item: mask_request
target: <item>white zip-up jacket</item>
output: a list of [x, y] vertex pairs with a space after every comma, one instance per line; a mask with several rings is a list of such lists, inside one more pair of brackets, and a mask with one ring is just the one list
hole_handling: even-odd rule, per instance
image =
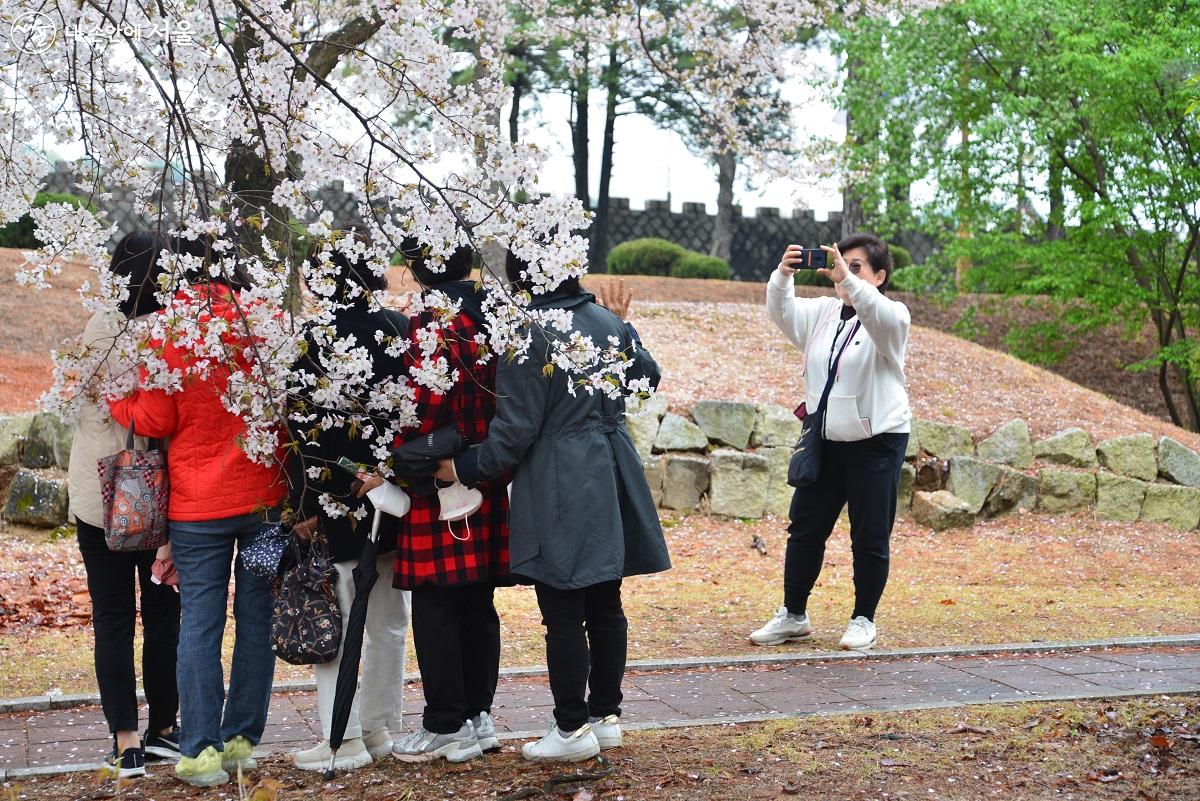
[[906, 306], [885, 296], [877, 288], [850, 273], [842, 284], [857, 315], [839, 326], [843, 303], [838, 297], [796, 298], [793, 278], [775, 270], [767, 287], [767, 312], [792, 343], [805, 351], [805, 400], [808, 411], [816, 411], [829, 373], [829, 364], [853, 329], [856, 320], [861, 323], [841, 358], [826, 409], [824, 439], [836, 441], [860, 441], [882, 433], [906, 433], [911, 431], [911, 412], [905, 387], [904, 364], [911, 317]]

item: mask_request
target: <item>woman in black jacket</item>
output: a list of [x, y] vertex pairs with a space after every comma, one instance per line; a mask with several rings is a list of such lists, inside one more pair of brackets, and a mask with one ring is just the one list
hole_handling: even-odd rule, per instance
[[[578, 279], [570, 279], [551, 292], [535, 296], [529, 308], [571, 310], [574, 330], [564, 333], [538, 328], [525, 361], [500, 359], [496, 379], [496, 414], [483, 443], [442, 464], [437, 477], [470, 485], [514, 471], [509, 522], [512, 573], [533, 583], [546, 630], [547, 661], [556, 723], [541, 740], [525, 744], [522, 755], [533, 761], [578, 761], [597, 755], [602, 747], [621, 745], [620, 708], [627, 647], [627, 622], [621, 604], [622, 578], [667, 570], [671, 566], [658, 515], [639, 458], [625, 425], [623, 399], [571, 386], [580, 376], [560, 369], [549, 370], [552, 337], [565, 344], [578, 334], [603, 347], [614, 341], [629, 361], [625, 381], [646, 380], [657, 386], [660, 370], [629, 325], [581, 289]], [[519, 290], [530, 291], [526, 263], [509, 254], [507, 269], [509, 281]]]
[[[403, 346], [408, 334], [407, 317], [379, 306], [370, 293], [387, 289], [387, 279], [372, 272], [365, 260], [334, 249], [330, 261], [335, 269], [333, 298], [340, 305], [327, 325], [310, 324], [306, 336], [306, 351], [294, 367], [292, 373], [314, 384], [293, 392], [288, 428], [298, 450], [289, 461], [290, 505], [302, 536], [314, 530], [327, 544], [338, 575], [337, 596], [344, 623], [354, 597], [353, 571], [366, 540], [375, 508], [368, 499], [355, 496], [352, 474], [334, 465], [341, 456], [363, 465], [374, 465], [373, 442], [388, 423], [384, 416], [368, 414], [368, 396], [404, 382]], [[409, 592], [394, 588], [387, 578], [375, 582], [368, 604], [361, 693], [356, 692], [343, 744], [337, 754], [335, 767], [344, 770], [360, 767], [391, 754], [393, 733], [400, 732], [405, 649], [409, 615]], [[353, 338], [353, 347], [367, 350], [373, 373], [358, 397], [340, 398], [334, 408], [314, 402], [311, 397], [340, 370], [336, 344]], [[317, 746], [294, 753], [295, 764], [302, 769], [323, 770], [328, 766], [330, 721], [340, 659], [314, 666], [323, 739]], [[381, 518], [378, 572], [390, 577], [400, 520], [385, 513]], [[309, 283], [330, 278], [328, 268], [320, 268], [315, 255], [309, 258]], [[327, 414], [343, 422], [323, 430], [315, 423]]]

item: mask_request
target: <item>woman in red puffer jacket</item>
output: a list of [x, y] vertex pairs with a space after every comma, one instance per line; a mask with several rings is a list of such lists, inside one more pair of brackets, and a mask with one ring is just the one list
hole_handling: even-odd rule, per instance
[[[182, 616], [177, 665], [180, 705], [182, 759], [175, 769], [178, 778], [193, 785], [210, 786], [228, 781], [228, 771], [255, 767], [250, 751], [260, 740], [266, 721], [275, 662], [269, 640], [271, 606], [270, 583], [249, 573], [239, 559], [236, 564], [234, 610], [236, 634], [228, 697], [225, 693], [220, 649], [227, 610], [227, 590], [235, 555], [278, 516], [278, 507], [286, 496], [286, 479], [281, 464], [263, 465], [250, 461], [240, 444], [246, 434], [246, 423], [222, 404], [232, 371], [224, 364], [216, 363], [203, 375], [186, 376], [177, 392], [143, 388], [110, 404], [114, 420], [143, 436], [168, 439], [167, 457], [170, 486], [169, 535], [179, 582]], [[193, 283], [178, 292], [172, 306], [206, 309], [199, 319], [201, 341], [209, 326], [219, 320], [227, 328], [221, 339], [243, 370], [253, 356], [232, 283], [195, 274]], [[152, 343], [172, 371], [183, 370], [202, 358], [183, 342]]]

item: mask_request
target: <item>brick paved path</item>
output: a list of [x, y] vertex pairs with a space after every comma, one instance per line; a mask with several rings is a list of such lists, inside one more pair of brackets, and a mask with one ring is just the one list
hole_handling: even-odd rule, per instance
[[[631, 673], [626, 677], [623, 719], [629, 728], [739, 722], [781, 717], [951, 706], [981, 703], [1111, 697], [1142, 694], [1200, 692], [1200, 647], [1176, 647], [1017, 654], [983, 657], [874, 659]], [[79, 769], [96, 765], [111, 744], [99, 707], [90, 706], [67, 710], [0, 714], [0, 778], [15, 778], [35, 768]], [[544, 677], [502, 678], [493, 711], [502, 737], [541, 733], [551, 719], [551, 697]], [[289, 750], [316, 742], [315, 693], [295, 692], [275, 695], [261, 749], [268, 752]], [[417, 726], [422, 703], [419, 685], [405, 687], [406, 724]]]

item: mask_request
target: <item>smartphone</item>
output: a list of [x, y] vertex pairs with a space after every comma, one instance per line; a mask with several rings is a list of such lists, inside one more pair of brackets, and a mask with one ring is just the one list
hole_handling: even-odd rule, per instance
[[336, 460], [335, 465], [341, 468], [355, 477], [360, 472], [364, 472], [363, 467], [357, 463], [344, 456], [341, 456]]
[[818, 248], [803, 248], [800, 253], [801, 261], [793, 266], [797, 269], [811, 269], [828, 268], [828, 253], [822, 249]]

